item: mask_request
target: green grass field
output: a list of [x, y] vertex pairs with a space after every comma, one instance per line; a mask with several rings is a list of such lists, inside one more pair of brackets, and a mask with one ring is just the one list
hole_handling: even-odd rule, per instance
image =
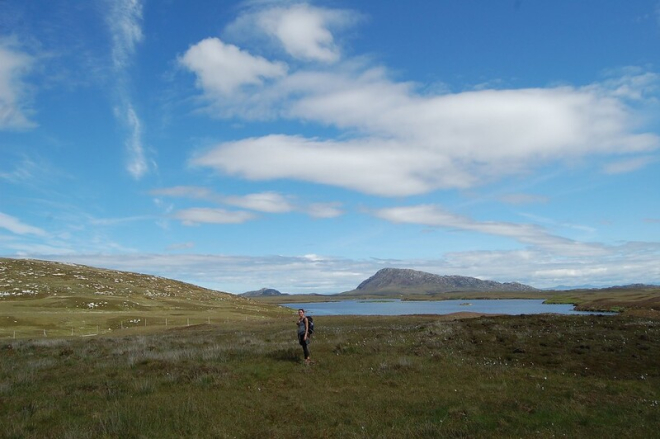
[[313, 364], [305, 365], [297, 342], [294, 310], [157, 277], [48, 262], [0, 259], [0, 438], [280, 438], [303, 437], [325, 438], [530, 437], [642, 438], [657, 437], [660, 420], [660, 325], [657, 291], [568, 292], [552, 296], [554, 300], [606, 309], [610, 306], [622, 307], [620, 316], [478, 316], [474, 315], [373, 317], [315, 317], [317, 330], [311, 346]]
[[317, 333], [311, 346], [314, 364], [305, 366], [295, 334], [294, 312], [285, 317], [175, 328], [154, 332], [79, 338], [47, 338], [4, 341], [0, 347], [0, 422], [3, 438], [52, 438], [297, 437], [587, 437], [657, 437], [660, 420], [660, 322], [635, 317], [611, 316], [540, 316], [486, 317], [456, 320], [451, 317], [316, 317]]

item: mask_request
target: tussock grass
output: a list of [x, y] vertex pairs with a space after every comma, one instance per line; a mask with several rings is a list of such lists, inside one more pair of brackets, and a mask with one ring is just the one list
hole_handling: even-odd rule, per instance
[[458, 320], [433, 317], [319, 317], [311, 348], [314, 365], [304, 365], [292, 317], [170, 329], [153, 333], [102, 336], [91, 338], [13, 340], [0, 346], [0, 423], [3, 437], [40, 438], [223, 437], [420, 437], [654, 437], [660, 424], [660, 372], [656, 363], [660, 355], [660, 321], [624, 316], [521, 316], [487, 317]]

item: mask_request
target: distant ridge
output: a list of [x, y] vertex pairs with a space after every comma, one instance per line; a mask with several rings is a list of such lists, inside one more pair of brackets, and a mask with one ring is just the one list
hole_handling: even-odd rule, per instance
[[240, 295], [244, 297], [270, 297], [274, 296], [289, 295], [279, 291], [275, 289], [269, 288], [261, 288], [263, 289], [253, 291], [249, 291], [241, 294]]
[[443, 276], [410, 269], [384, 268], [363, 282], [354, 290], [341, 293], [347, 295], [373, 294], [402, 293], [430, 294], [452, 292], [530, 292], [539, 290], [530, 286], [515, 282], [502, 283], [494, 281], [482, 280], [472, 277], [459, 276], [455, 275]]

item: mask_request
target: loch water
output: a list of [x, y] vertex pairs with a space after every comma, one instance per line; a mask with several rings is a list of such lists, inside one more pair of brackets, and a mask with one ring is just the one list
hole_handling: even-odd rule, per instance
[[471, 300], [416, 301], [394, 300], [350, 300], [334, 302], [290, 303], [283, 305], [295, 309], [304, 309], [308, 314], [321, 316], [338, 315], [410, 315], [417, 314], [442, 315], [461, 312], [514, 315], [555, 313], [553, 314], [576, 315], [611, 314], [611, 313], [576, 311], [571, 304], [544, 304], [542, 299], [507, 299], [491, 300], [487, 299]]

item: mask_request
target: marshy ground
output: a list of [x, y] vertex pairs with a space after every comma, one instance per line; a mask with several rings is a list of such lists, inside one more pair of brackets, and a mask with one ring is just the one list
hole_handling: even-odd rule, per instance
[[3, 339], [0, 345], [0, 421], [2, 437], [26, 438], [251, 437], [520, 437], [657, 437], [660, 415], [660, 321], [636, 316], [567, 316], [549, 315], [458, 318], [454, 316], [316, 317], [317, 330], [311, 347], [314, 364], [304, 366], [292, 315], [263, 320], [171, 328], [150, 333], [133, 328], [98, 337]]

